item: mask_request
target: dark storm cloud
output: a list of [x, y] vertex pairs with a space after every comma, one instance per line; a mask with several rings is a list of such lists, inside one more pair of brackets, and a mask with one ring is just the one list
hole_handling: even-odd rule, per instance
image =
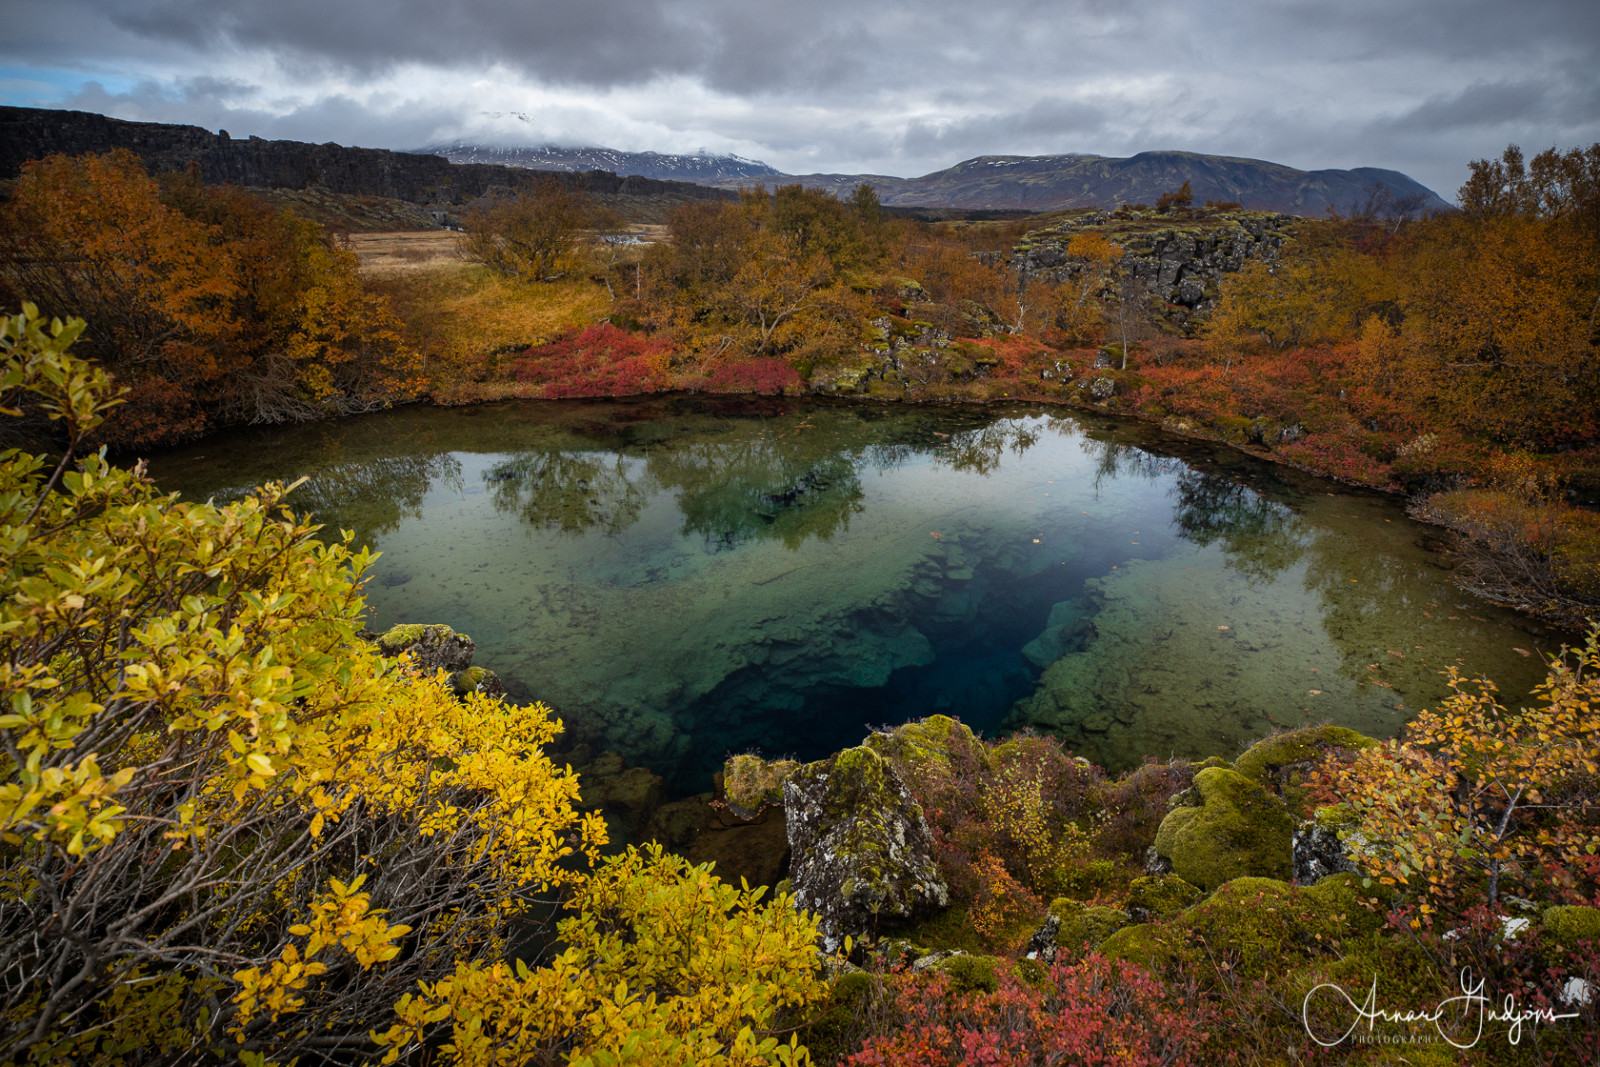
[[1374, 165], [1402, 169], [1449, 196], [1471, 158], [1498, 154], [1506, 142], [1571, 145], [1600, 139], [1600, 4], [1592, 0], [1080, 0], [818, 0], [804, 5], [787, 0], [453, 0], [13, 0], [0, 58], [23, 76], [30, 67], [77, 71], [116, 90], [88, 86], [55, 102], [136, 118], [188, 122], [245, 133], [407, 147], [443, 131], [472, 129], [482, 112], [528, 111], [553, 140], [685, 151], [706, 144], [760, 156], [790, 171], [835, 170], [923, 173], [976, 154], [1100, 153], [1176, 148], [1260, 157], [1305, 167]]

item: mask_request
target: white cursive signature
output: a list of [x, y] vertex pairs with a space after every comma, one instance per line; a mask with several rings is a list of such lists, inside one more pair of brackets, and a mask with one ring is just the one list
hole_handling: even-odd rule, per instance
[[[1484, 980], [1480, 978], [1474, 983], [1470, 971], [1463, 971], [1458, 978], [1463, 994], [1443, 1001], [1430, 1011], [1415, 1010], [1389, 1011], [1377, 1007], [1377, 977], [1376, 972], [1366, 998], [1360, 1005], [1341, 987], [1332, 983], [1319, 984], [1307, 993], [1302, 1006], [1303, 1021], [1309, 1036], [1322, 1047], [1332, 1047], [1341, 1043], [1352, 1035], [1364, 1019], [1370, 1032], [1379, 1020], [1390, 1023], [1415, 1022], [1431, 1023], [1442, 1039], [1458, 1049], [1472, 1048], [1481, 1037], [1485, 1021], [1509, 1023], [1508, 1040], [1513, 1046], [1520, 1042], [1523, 1023], [1530, 1021], [1546, 1024], [1577, 1017], [1579, 1013], [1557, 1014], [1551, 1009], [1518, 1009], [1514, 994], [1506, 994], [1501, 1008], [1493, 1007], [1484, 992]], [[1349, 1027], [1334, 1040], [1326, 1040], [1314, 1030], [1309, 1016], [1313, 998], [1326, 989], [1344, 1001], [1356, 1013]], [[1469, 1021], [1476, 1014], [1476, 1028], [1471, 1041], [1464, 1044], [1454, 1039], [1443, 1024], [1446, 1015], [1453, 1015], [1452, 1022]]]

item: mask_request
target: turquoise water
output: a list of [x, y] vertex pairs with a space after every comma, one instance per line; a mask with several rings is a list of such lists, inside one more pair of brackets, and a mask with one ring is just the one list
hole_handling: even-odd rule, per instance
[[1458, 591], [1398, 504], [1137, 425], [1041, 408], [920, 408], [738, 398], [675, 397], [645, 401], [523, 402], [450, 410], [415, 408], [332, 423], [250, 432], [151, 457], [156, 481], [193, 499], [234, 497], [263, 480], [308, 477], [292, 500], [382, 553], [367, 588], [374, 629], [400, 622], [445, 622], [478, 641], [477, 662], [496, 671], [516, 698], [544, 700], [567, 724], [569, 738], [664, 773], [678, 792], [698, 792], [730, 751], [814, 758], [858, 741], [868, 727], [945, 711], [990, 734], [1027, 726], [1057, 732], [1078, 752], [1117, 770], [1148, 756], [1231, 754], [1276, 727], [1327, 721], [1383, 736], [1447, 693], [1440, 672], [1451, 664], [1493, 676], [1510, 702], [1527, 693], [1562, 638]]

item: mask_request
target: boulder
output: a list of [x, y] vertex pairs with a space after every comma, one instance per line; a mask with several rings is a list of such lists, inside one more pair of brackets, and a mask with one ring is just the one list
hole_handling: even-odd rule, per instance
[[428, 674], [441, 669], [452, 673], [465, 670], [471, 666], [476, 643], [466, 634], [459, 634], [446, 624], [400, 624], [373, 638], [384, 655], [392, 657], [408, 652], [414, 656], [417, 667]]
[[1339, 816], [1345, 810], [1335, 805], [1318, 811], [1312, 819], [1302, 821], [1296, 828], [1292, 837], [1291, 856], [1293, 879], [1301, 885], [1310, 885], [1332, 875], [1343, 873], [1359, 873], [1359, 868], [1353, 860], [1350, 850], [1340, 836]]
[[1253, 779], [1284, 799], [1291, 811], [1303, 812], [1306, 804], [1302, 782], [1306, 773], [1329, 753], [1340, 751], [1354, 752], [1375, 746], [1379, 742], [1353, 730], [1329, 725], [1296, 728], [1258, 741], [1235, 760], [1234, 769], [1249, 778]]
[[1291, 841], [1294, 824], [1282, 801], [1255, 781], [1229, 768], [1209, 767], [1197, 773], [1191, 793], [1161, 821], [1154, 846], [1158, 855], [1170, 862], [1174, 873], [1207, 893], [1238, 877], [1253, 876], [1287, 879], [1291, 873]]
[[752, 818], [764, 807], [781, 804], [783, 800], [783, 784], [799, 765], [793, 760], [767, 761], [753, 754], [740, 754], [729, 757], [724, 766], [721, 778], [722, 798], [733, 813], [741, 818]]
[[1143, 923], [1170, 917], [1200, 901], [1204, 895], [1196, 886], [1173, 874], [1138, 877], [1130, 883], [1126, 911], [1133, 922]]
[[505, 687], [494, 672], [482, 667], [469, 667], [453, 674], [450, 679], [453, 693], [458, 697], [463, 698], [472, 693], [477, 693], [487, 697], [502, 697], [506, 695]]
[[791, 858], [790, 877], [798, 906], [817, 914], [824, 952], [834, 953], [847, 935], [859, 941], [875, 937], [881, 925], [915, 921], [949, 904], [949, 892], [935, 864], [933, 837], [920, 807], [890, 763], [870, 747], [859, 746], [797, 769], [783, 786]]
[[1032, 936], [1027, 945], [1026, 956], [1048, 963], [1054, 961], [1059, 952], [1064, 951], [1070, 956], [1093, 950], [1119, 929], [1130, 924], [1130, 912], [1103, 906], [1086, 906], [1080, 902], [1066, 898], [1059, 898], [1051, 904], [1045, 920]]

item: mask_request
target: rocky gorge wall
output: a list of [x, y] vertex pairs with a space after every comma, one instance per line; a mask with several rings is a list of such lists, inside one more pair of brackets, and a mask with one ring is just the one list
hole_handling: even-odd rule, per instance
[[1295, 215], [1242, 211], [1200, 221], [1174, 219], [1170, 225], [1161, 225], [1159, 220], [1145, 220], [1139, 212], [1131, 213], [1138, 229], [1120, 225], [1110, 213], [1096, 212], [1072, 217], [1051, 228], [1032, 232], [1016, 248], [1010, 265], [1024, 278], [1060, 282], [1074, 280], [1085, 267], [1083, 260], [1066, 253], [1073, 236], [1086, 231], [1101, 231], [1124, 251], [1116, 270], [1135, 280], [1138, 294], [1159, 306], [1159, 315], [1174, 326], [1183, 327], [1214, 308], [1224, 275], [1239, 271], [1252, 260], [1276, 261], [1283, 246], [1307, 220]]

